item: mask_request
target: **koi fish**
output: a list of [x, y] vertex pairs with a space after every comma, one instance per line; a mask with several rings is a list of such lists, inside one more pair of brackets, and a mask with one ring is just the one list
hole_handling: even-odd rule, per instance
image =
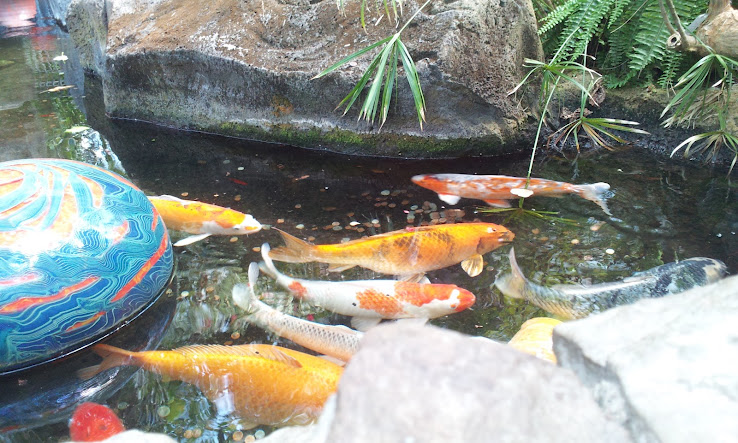
[[654, 298], [685, 291], [694, 287], [704, 286], [719, 280], [728, 273], [724, 263], [716, 259], [698, 257], [686, 259], [679, 262], [669, 263], [638, 273], [621, 281], [591, 285], [558, 285], [548, 288], [533, 283], [525, 278], [516, 261], [512, 247], [509, 256], [511, 272], [497, 279], [494, 284], [503, 294], [515, 298], [522, 298], [551, 313], [564, 319], [577, 319], [621, 305], [633, 303], [644, 298]]
[[257, 344], [228, 346], [222, 345], [196, 345], [183, 347], [168, 351], [150, 351], [134, 352], [99, 343], [91, 349], [104, 358], [100, 365], [80, 370], [78, 374], [83, 378], [88, 378], [104, 370], [121, 365], [133, 365], [142, 367], [150, 371], [192, 384], [199, 388], [208, 399], [217, 405], [230, 407], [244, 420], [245, 430], [259, 425], [278, 426], [309, 424], [317, 419], [327, 398], [334, 393], [343, 370], [341, 366], [321, 358], [296, 351], [271, 345]]
[[507, 344], [521, 351], [535, 356], [544, 360], [550, 361], [556, 364], [557, 360], [552, 348], [553, 344], [552, 340], [553, 328], [562, 322], [556, 319], [545, 317], [532, 318], [523, 323], [520, 329], [511, 339]]
[[394, 280], [361, 280], [334, 282], [309, 280], [292, 278], [279, 272], [269, 256], [270, 246], [266, 243], [260, 248], [265, 262], [260, 264], [261, 271], [273, 278], [277, 283], [290, 291], [297, 299], [336, 313], [352, 317], [351, 324], [354, 328], [364, 331], [376, 325], [383, 319], [416, 318], [431, 319], [462, 311], [473, 305], [476, 297], [467, 290], [452, 284], [436, 284]]
[[314, 351], [337, 359], [346, 363], [356, 352], [363, 334], [345, 326], [326, 325], [294, 317], [276, 310], [258, 299], [254, 290], [254, 285], [259, 273], [259, 266], [255, 263], [251, 263], [248, 272], [248, 284], [238, 284], [234, 286], [232, 293], [235, 304], [250, 314], [248, 319], [251, 323], [285, 338]]
[[107, 406], [91, 402], [84, 402], [76, 408], [70, 420], [69, 425], [70, 438], [74, 441], [83, 442], [91, 442], [104, 440], [112, 436], [125, 431], [125, 427], [115, 413]]
[[156, 197], [150, 196], [149, 199], [161, 216], [166, 226], [170, 229], [186, 232], [190, 234], [194, 234], [176, 242], [173, 246], [183, 246], [191, 244], [212, 235], [238, 235], [251, 234], [259, 231], [263, 226], [249, 214], [245, 214], [238, 211], [211, 204], [196, 201], [184, 200], [168, 195], [163, 195]]
[[603, 195], [610, 189], [610, 185], [604, 182], [578, 185], [568, 183], [536, 178], [531, 178], [528, 186], [526, 187], [527, 178], [498, 175], [435, 174], [412, 176], [412, 181], [419, 186], [432, 190], [438, 194], [439, 199], [451, 205], [455, 205], [462, 197], [482, 200], [490, 206], [506, 208], [511, 206], [509, 200], [516, 199], [520, 197], [539, 196], [559, 197], [565, 194], [576, 194], [599, 205], [607, 215], [611, 215]]
[[472, 277], [479, 275], [483, 269], [483, 255], [513, 240], [514, 234], [503, 226], [489, 223], [460, 223], [456, 224], [433, 225], [394, 231], [338, 244], [324, 245], [314, 245], [278, 230], [287, 245], [270, 250], [270, 257], [275, 260], [296, 263], [317, 261], [331, 264], [329, 270], [339, 272], [357, 265], [381, 273], [405, 276], [407, 277], [450, 266], [460, 262], [464, 270]]

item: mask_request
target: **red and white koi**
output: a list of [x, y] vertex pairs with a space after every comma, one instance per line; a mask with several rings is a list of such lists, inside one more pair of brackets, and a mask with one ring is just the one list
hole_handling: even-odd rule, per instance
[[436, 284], [394, 280], [321, 281], [292, 278], [278, 271], [269, 255], [270, 246], [265, 243], [261, 249], [264, 262], [260, 264], [261, 270], [274, 279], [280, 285], [287, 289], [298, 299], [336, 313], [353, 317], [352, 326], [360, 330], [365, 330], [385, 319], [416, 318], [432, 319], [465, 310], [474, 304], [475, 296], [469, 291], [452, 284]]
[[479, 199], [494, 207], [510, 207], [509, 201], [520, 197], [539, 196], [559, 197], [568, 194], [576, 194], [599, 205], [607, 215], [611, 215], [605, 200], [605, 195], [610, 188], [609, 184], [603, 182], [579, 185], [537, 178], [531, 178], [526, 188], [526, 178], [500, 175], [473, 175], [449, 173], [445, 174], [425, 174], [412, 177], [412, 181], [418, 185], [436, 192], [441, 200], [454, 206], [462, 198]]
[[261, 301], [257, 298], [254, 288], [259, 272], [258, 264], [251, 262], [248, 272], [248, 284], [238, 284], [234, 286], [232, 293], [234, 303], [242, 309], [249, 313], [248, 321], [260, 327], [314, 351], [337, 359], [346, 363], [357, 352], [363, 333], [341, 325], [327, 325], [299, 318], [283, 313]]
[[161, 216], [167, 228], [194, 234], [176, 242], [173, 246], [185, 246], [203, 239], [211, 235], [238, 235], [251, 234], [260, 231], [263, 226], [250, 215], [231, 209], [208, 203], [180, 199], [169, 194], [156, 197], [150, 196], [149, 199]]

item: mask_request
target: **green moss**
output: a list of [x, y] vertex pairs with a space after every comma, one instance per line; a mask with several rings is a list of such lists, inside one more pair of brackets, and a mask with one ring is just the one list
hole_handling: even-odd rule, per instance
[[501, 148], [503, 142], [497, 137], [489, 137], [477, 139], [444, 139], [431, 136], [427, 137], [395, 134], [391, 133], [361, 133], [335, 128], [325, 131], [315, 127], [306, 130], [296, 128], [290, 124], [276, 124], [267, 129], [243, 123], [226, 122], [215, 128], [202, 128], [203, 130], [236, 137], [289, 144], [304, 147], [317, 147], [348, 154], [407, 157], [412, 158], [435, 157], [454, 157], [466, 155], [499, 154], [515, 151], [515, 146]]

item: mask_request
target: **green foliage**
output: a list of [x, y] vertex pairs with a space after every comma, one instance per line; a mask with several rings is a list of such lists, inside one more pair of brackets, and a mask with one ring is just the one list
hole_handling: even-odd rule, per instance
[[712, 53], [705, 56], [693, 65], [679, 80], [675, 87], [678, 92], [667, 105], [660, 116], [664, 117], [670, 110], [673, 115], [664, 122], [667, 127], [673, 124], [688, 124], [696, 120], [726, 112], [730, 99], [730, 93], [738, 73], [738, 62], [728, 57]]
[[673, 113], [664, 123], [667, 127], [673, 124], [692, 124], [717, 115], [719, 125], [718, 129], [691, 136], [678, 145], [672, 152], [672, 156], [684, 146], [684, 156], [688, 157], [693, 146], [698, 143], [695, 150], [697, 154], [706, 154], [705, 161], [715, 160], [722, 147], [727, 147], [734, 155], [729, 174], [738, 159], [738, 138], [727, 129], [726, 119], [731, 101], [731, 94], [738, 71], [738, 61], [712, 52], [699, 60], [681, 77], [674, 88], [678, 91], [662, 112], [662, 117], [668, 113]]
[[356, 85], [340, 103], [337, 108], [345, 104], [344, 115], [348, 112], [353, 104], [361, 95], [367, 84], [372, 80], [367, 94], [359, 114], [359, 119], [364, 119], [370, 122], [374, 122], [379, 111], [380, 128], [386, 121], [392, 97], [392, 93], [398, 78], [398, 58], [401, 63], [409, 86], [412, 93], [421, 130], [425, 117], [425, 102], [416, 67], [406, 47], [400, 39], [401, 34], [417, 15], [431, 0], [427, 0], [413, 15], [397, 33], [384, 38], [346, 57], [318, 74], [315, 78], [319, 78], [336, 70], [340, 67], [376, 48], [382, 46], [381, 51], [377, 53]]
[[[647, 82], [657, 82], [662, 87], [666, 87], [679, 76], [685, 67], [683, 54], [667, 50], [665, 43], [669, 33], [661, 14], [658, 0], [568, 0], [544, 17], [539, 32], [542, 36], [544, 47], [549, 53], [556, 48], [563, 50], [563, 58], [576, 59], [583, 53], [597, 53], [598, 64], [594, 66], [605, 74], [606, 87], [619, 87], [636, 79]], [[687, 23], [706, 11], [708, 0], [674, 0], [675, 7], [682, 20]], [[575, 37], [563, 43], [571, 33]]]

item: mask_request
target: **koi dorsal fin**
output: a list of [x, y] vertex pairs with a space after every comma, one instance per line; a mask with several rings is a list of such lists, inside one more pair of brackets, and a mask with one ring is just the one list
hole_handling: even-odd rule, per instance
[[285, 364], [299, 369], [303, 366], [298, 360], [282, 351], [281, 349], [275, 346], [262, 346], [261, 345], [237, 345], [233, 346], [219, 345], [194, 345], [178, 348], [172, 351], [188, 356], [191, 355], [214, 355], [240, 357], [250, 357], [261, 358]]

